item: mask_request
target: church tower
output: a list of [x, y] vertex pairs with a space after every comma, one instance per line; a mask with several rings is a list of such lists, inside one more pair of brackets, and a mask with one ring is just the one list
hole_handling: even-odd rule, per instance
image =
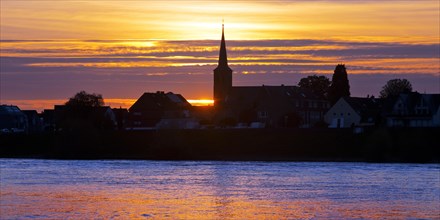
[[218, 65], [214, 70], [214, 106], [221, 106], [225, 102], [228, 95], [232, 87], [232, 69], [228, 65], [226, 49], [224, 33], [224, 24], [222, 24], [222, 34], [220, 50], [219, 56]]

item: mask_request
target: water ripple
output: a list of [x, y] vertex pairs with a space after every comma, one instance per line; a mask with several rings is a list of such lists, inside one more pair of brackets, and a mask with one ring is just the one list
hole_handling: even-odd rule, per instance
[[62, 219], [66, 218], [81, 219], [251, 219], [320, 219], [324, 218], [337, 219], [440, 219], [440, 164], [379, 164], [357, 163], [309, 163], [275, 162], [161, 161], [131, 161], [119, 160], [85, 161], [0, 159], [0, 219]]

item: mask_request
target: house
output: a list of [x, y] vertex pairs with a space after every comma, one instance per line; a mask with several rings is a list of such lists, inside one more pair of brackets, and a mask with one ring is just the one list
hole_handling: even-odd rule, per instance
[[10, 105], [0, 105], [0, 133], [21, 133], [26, 132], [28, 128], [28, 124], [26, 115], [16, 106]]
[[26, 115], [27, 119], [27, 126], [28, 130], [26, 130], [30, 133], [38, 133], [43, 131], [43, 122], [40, 116], [36, 110], [22, 110], [22, 112]]
[[325, 122], [329, 124], [329, 128], [348, 128], [356, 126], [364, 127], [367, 126], [372, 126], [376, 125], [380, 123], [383, 103], [383, 100], [372, 97], [365, 98], [351, 97], [341, 97], [328, 111], [325, 115]]
[[115, 114], [111, 107], [107, 106], [101, 106], [99, 107], [94, 107], [92, 111], [92, 116], [95, 120], [94, 119], [94, 124], [98, 126], [98, 128], [103, 129], [112, 129], [116, 128], [118, 124], [116, 115]]
[[129, 116], [128, 109], [119, 107], [121, 108], [113, 108], [112, 111], [114, 112], [116, 119], [117, 129], [120, 130], [125, 129], [128, 123], [128, 118]]
[[389, 104], [385, 114], [386, 120], [386, 125], [389, 127], [440, 127], [440, 94], [422, 94], [415, 92], [409, 93], [402, 93], [398, 95], [400, 96], [390, 98], [388, 101]]
[[89, 107], [91, 106], [81, 106], [59, 105], [55, 105], [53, 117], [56, 130], [61, 129], [69, 128], [70, 129], [76, 129], [84, 126], [84, 124], [88, 124], [93, 127], [99, 129], [113, 129], [117, 126], [117, 122], [115, 114], [109, 106]]
[[44, 131], [54, 131], [56, 126], [55, 124], [54, 115], [54, 109], [44, 109], [40, 116], [42, 118], [43, 128]]
[[193, 129], [200, 128], [199, 123], [199, 121], [194, 118], [163, 118], [157, 123], [155, 127], [158, 129]]
[[214, 94], [215, 121], [221, 126], [256, 127], [311, 127], [315, 125], [320, 121], [323, 121], [323, 117], [329, 106], [328, 102], [320, 98], [308, 91], [295, 86], [238, 86], [233, 86], [232, 70], [228, 65], [226, 46], [223, 27], [219, 54], [218, 65], [214, 70], [214, 86], [213, 90]]
[[261, 86], [237, 87], [232, 87], [228, 97], [221, 108], [221, 118], [229, 118], [238, 123], [240, 127], [254, 127], [258, 123], [260, 127], [312, 127], [323, 120], [325, 112], [328, 110], [329, 104], [326, 100], [323, 100], [310, 91], [294, 86], [270, 86], [265, 85]]
[[213, 123], [214, 113], [214, 108], [211, 104], [211, 106], [192, 106], [191, 111], [191, 116], [197, 120], [200, 127], [201, 128], [209, 128], [214, 126]]
[[[190, 116], [191, 106], [183, 96], [179, 94], [175, 94], [171, 92], [165, 93], [161, 91], [154, 93], [144, 93], [129, 109], [129, 118], [128, 129], [155, 129], [160, 121], [165, 120], [169, 122], [161, 122], [161, 128], [166, 128], [168, 124], [173, 128], [177, 125], [177, 127], [185, 128], [186, 126], [184, 122], [176, 122], [176, 120], [187, 120]], [[172, 119], [173, 122], [169, 121]]]

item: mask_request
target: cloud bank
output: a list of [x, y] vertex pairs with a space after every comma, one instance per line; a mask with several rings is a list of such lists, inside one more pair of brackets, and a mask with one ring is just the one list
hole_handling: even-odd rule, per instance
[[[77, 41], [22, 41], [6, 40], [2, 42], [1, 67], [1, 99], [59, 99], [66, 98], [80, 90], [102, 93], [105, 97], [118, 98], [135, 98], [145, 91], [165, 90], [181, 93], [191, 99], [209, 99], [212, 95], [212, 71], [215, 67], [218, 57], [219, 41], [204, 40], [184, 41], [107, 41], [99, 40]], [[234, 72], [234, 85], [262, 85], [297, 84], [300, 78], [313, 74], [323, 74], [331, 77], [334, 67], [341, 62], [347, 65], [353, 96], [363, 96], [370, 94], [377, 95], [387, 80], [394, 78], [407, 78], [412, 81], [415, 89], [421, 92], [439, 92], [439, 58], [440, 48], [439, 44], [413, 44], [378, 42], [344, 42], [332, 40], [309, 40], [275, 40], [227, 41], [229, 63]]]

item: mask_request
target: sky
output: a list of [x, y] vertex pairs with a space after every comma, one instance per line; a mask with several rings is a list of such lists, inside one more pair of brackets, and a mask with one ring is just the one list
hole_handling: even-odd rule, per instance
[[14, 104], [23, 109], [36, 109], [51, 108], [55, 104], [61, 104], [80, 90], [102, 94], [107, 104], [113, 107], [127, 107], [145, 92], [161, 91], [179, 93], [189, 100], [212, 99], [213, 77], [212, 70], [216, 67], [220, 43], [222, 19], [224, 20], [226, 42], [230, 67], [234, 70], [233, 84], [237, 86], [264, 85], [296, 85], [301, 78], [316, 74], [330, 77], [336, 65], [341, 63], [346, 65], [352, 96], [378, 95], [381, 88], [389, 79], [406, 78], [412, 83], [414, 90], [424, 93], [440, 93], [440, 0], [391, 0], [387, 1], [371, 0], [360, 1], [354, 0], [321, 1], [316, 0], [228, 1], [146, 1], [137, 0], [119, 1], [111, 0], [77, 1], [0, 0], [0, 46], [1, 50], [0, 83], [0, 104]]

